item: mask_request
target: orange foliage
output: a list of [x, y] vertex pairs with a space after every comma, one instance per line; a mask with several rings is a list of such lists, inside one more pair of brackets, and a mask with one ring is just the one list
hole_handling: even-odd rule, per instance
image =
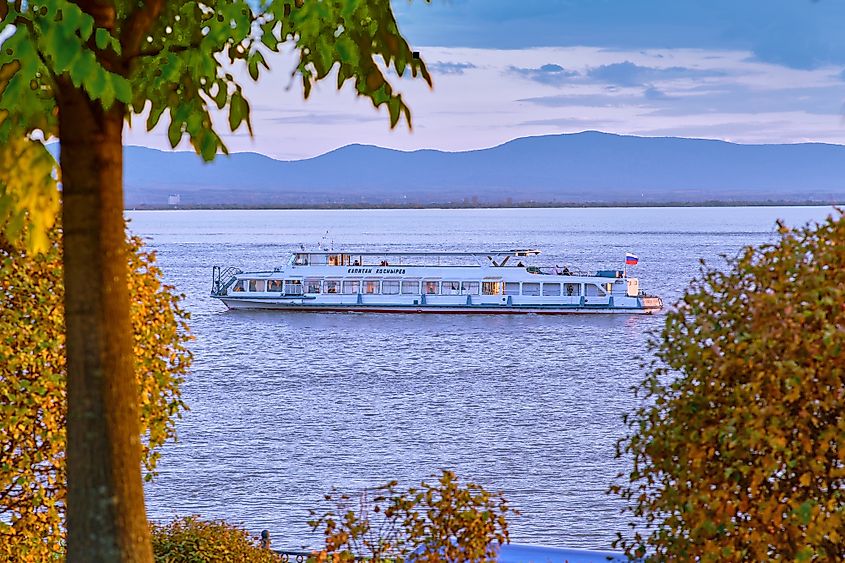
[[349, 495], [326, 494], [325, 500], [335, 504], [334, 508], [316, 517], [309, 522], [313, 529], [323, 528], [326, 539], [326, 549], [315, 557], [317, 561], [353, 561], [358, 557], [365, 557], [375, 562], [383, 561], [401, 562], [413, 554], [413, 560], [418, 562], [463, 561], [484, 562], [496, 560], [497, 547], [509, 541], [506, 517], [508, 513], [516, 514], [500, 493], [491, 493], [473, 482], [461, 486], [453, 472], [443, 470], [436, 483], [424, 482], [405, 491], [398, 489], [395, 481], [372, 490], [354, 498]]
[[[66, 485], [65, 458], [66, 376], [65, 365], [62, 267], [59, 236], [57, 232], [52, 245], [44, 254], [31, 255], [0, 241], [0, 561], [42, 561], [60, 558], [63, 552]], [[132, 304], [131, 314], [134, 334], [135, 370], [139, 386], [143, 443], [143, 462], [149, 478], [153, 474], [161, 445], [174, 435], [174, 421], [186, 407], [181, 401], [179, 387], [192, 358], [184, 345], [189, 338], [185, 322], [189, 316], [179, 305], [181, 297], [173, 294], [173, 288], [163, 284], [153, 253], [144, 251], [139, 238], [128, 238], [130, 268], [129, 285]]]
[[633, 538], [617, 541], [632, 555], [648, 555], [661, 560], [742, 561], [827, 559], [845, 561], [845, 452], [840, 443], [845, 433], [845, 217], [840, 213], [820, 224], [791, 231], [779, 223], [779, 240], [774, 244], [744, 250], [726, 272], [708, 269], [689, 288], [676, 310], [666, 315], [665, 329], [650, 345], [656, 356], [643, 383], [637, 388], [645, 403], [627, 421], [632, 433], [620, 442], [618, 454], [633, 456], [633, 468], [625, 484], [611, 488], [627, 500], [640, 528]]

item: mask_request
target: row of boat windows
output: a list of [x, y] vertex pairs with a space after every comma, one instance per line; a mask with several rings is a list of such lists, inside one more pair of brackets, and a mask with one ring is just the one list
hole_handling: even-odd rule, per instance
[[372, 294], [395, 295], [401, 294], [416, 295], [513, 295], [536, 296], [601, 296], [610, 293], [612, 283], [601, 287], [595, 284], [518, 282], [438, 281], [429, 280], [417, 281], [383, 280], [315, 280], [240, 280], [235, 284], [233, 291], [267, 292], [282, 292], [286, 294], [359, 294]]

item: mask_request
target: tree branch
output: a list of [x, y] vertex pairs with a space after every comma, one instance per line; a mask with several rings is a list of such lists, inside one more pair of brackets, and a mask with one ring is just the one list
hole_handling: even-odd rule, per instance
[[124, 59], [128, 61], [135, 57], [138, 53], [145, 34], [149, 32], [159, 15], [164, 4], [164, 0], [144, 0], [142, 5], [130, 14], [122, 27], [120, 35], [121, 46]]
[[156, 56], [164, 52], [179, 53], [199, 48], [200, 44], [198, 43], [193, 43], [189, 45], [183, 45], [167, 46], [159, 48], [140, 50], [130, 58], [151, 57]]

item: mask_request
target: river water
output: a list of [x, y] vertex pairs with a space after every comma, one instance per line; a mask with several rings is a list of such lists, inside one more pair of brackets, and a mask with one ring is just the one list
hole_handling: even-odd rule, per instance
[[824, 218], [832, 209], [827, 207], [390, 210], [129, 211], [130, 228], [156, 250], [166, 280], [187, 296], [185, 304], [192, 316], [194, 362], [182, 396], [191, 409], [177, 425], [178, 441], [165, 447], [158, 477], [146, 487], [149, 518], [160, 521], [191, 514], [237, 522], [254, 532], [271, 529], [275, 548], [318, 547], [322, 538], [307, 527], [308, 512], [332, 486], [350, 491], [396, 479], [405, 484], [417, 483], [443, 468], [504, 494], [522, 514], [510, 520], [511, 541], [606, 550], [618, 532], [626, 532], [627, 517], [620, 515], [621, 501], [604, 493], [626, 462], [614, 458], [614, 444], [626, 431], [620, 418], [637, 404], [629, 389], [642, 377], [637, 358], [646, 354], [647, 333], [661, 327], [661, 316], [488, 316], [341, 314], [288, 314], [269, 312], [230, 312], [209, 296], [212, 265], [235, 265], [244, 270], [277, 267], [301, 244], [314, 249], [323, 238], [335, 247], [374, 250], [469, 250], [491, 248], [540, 248], [542, 261], [584, 269], [621, 268], [626, 251], [637, 253], [641, 262], [629, 271], [640, 278], [641, 287], [672, 304], [699, 269], [699, 258], [717, 266], [745, 245], [771, 242], [778, 217], [793, 226]]

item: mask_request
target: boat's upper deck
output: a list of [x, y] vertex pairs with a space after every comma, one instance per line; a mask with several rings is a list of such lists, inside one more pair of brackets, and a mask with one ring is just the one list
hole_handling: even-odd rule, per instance
[[[461, 266], [482, 265], [498, 267], [505, 267], [511, 258], [535, 256], [540, 254], [540, 250], [530, 249], [496, 249], [465, 252], [452, 251], [410, 252], [389, 251], [385, 252], [361, 251], [305, 251], [293, 253], [289, 261], [288, 266], [403, 266]], [[510, 262], [510, 266], [517, 266], [517, 262]], [[525, 267], [520, 262], [519, 267]]]

